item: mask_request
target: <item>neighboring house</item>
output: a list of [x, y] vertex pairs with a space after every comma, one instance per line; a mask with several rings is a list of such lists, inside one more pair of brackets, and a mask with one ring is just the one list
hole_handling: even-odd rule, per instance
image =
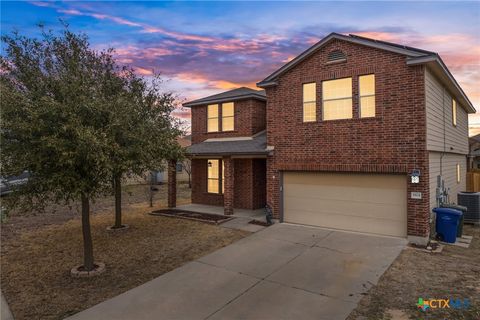
[[480, 134], [475, 135], [469, 138], [469, 169], [471, 169], [480, 170]]
[[[125, 177], [125, 184], [160, 184], [168, 182], [167, 166], [167, 162], [165, 162], [165, 170], [159, 171], [148, 171], [141, 175], [133, 175]], [[187, 158], [182, 161], [177, 162], [175, 167], [176, 175], [176, 181], [183, 182], [189, 182], [191, 179], [191, 164], [190, 159]], [[177, 138], [177, 142], [179, 143], [181, 147], [186, 148], [191, 145], [191, 135], [186, 136]]]
[[[437, 177], [441, 176], [449, 193], [451, 202], [456, 202], [456, 193], [465, 189], [468, 147], [468, 113], [474, 113], [475, 109], [438, 55], [432, 52], [352, 35], [348, 36], [332, 33], [257, 84], [263, 91], [241, 88], [185, 103], [192, 110], [192, 146], [187, 150], [192, 159], [192, 203], [224, 206], [225, 214], [232, 214], [234, 208], [258, 209], [268, 203], [273, 209], [274, 216], [284, 222], [404, 237], [415, 243], [425, 243], [430, 233], [432, 208], [437, 206]], [[420, 174], [418, 183], [410, 176]]]
[[[186, 182], [190, 181], [191, 177], [190, 178], [191, 172], [191, 164], [190, 159], [186, 159], [176, 163], [176, 180], [180, 182]], [[183, 137], [178, 138], [177, 141], [181, 147], [186, 148], [191, 145], [191, 134]], [[161, 171], [156, 171], [157, 183], [163, 183], [168, 181], [168, 177], [167, 170]]]

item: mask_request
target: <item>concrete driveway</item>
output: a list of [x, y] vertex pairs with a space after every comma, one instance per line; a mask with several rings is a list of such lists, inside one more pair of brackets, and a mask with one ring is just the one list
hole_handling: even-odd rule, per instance
[[378, 279], [398, 255], [406, 244], [406, 239], [381, 237], [286, 224], [277, 224], [174, 270], [138, 287], [68, 318], [89, 320], [102, 319], [261, 319], [303, 319], [328, 320], [345, 319], [354, 308], [363, 295]]

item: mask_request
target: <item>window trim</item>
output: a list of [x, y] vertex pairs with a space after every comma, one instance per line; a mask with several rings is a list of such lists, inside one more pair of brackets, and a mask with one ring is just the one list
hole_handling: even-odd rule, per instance
[[[207, 133], [214, 133], [219, 132], [221, 131], [220, 124], [220, 109], [219, 104], [209, 104], [211, 105], [207, 105]], [[209, 116], [209, 112], [210, 106], [216, 106], [217, 108], [217, 116], [215, 117], [211, 117]], [[216, 119], [217, 126], [217, 130], [209, 130], [209, 120], [211, 120], [212, 119]]]
[[[221, 195], [223, 194], [223, 161], [224, 160], [216, 158], [218, 159], [207, 159], [207, 171], [206, 178], [207, 176], [206, 183], [206, 190], [208, 194], [212, 194]], [[212, 161], [218, 161], [218, 178], [209, 178], [208, 173], [209, 168], [208, 163]], [[218, 192], [210, 192], [208, 188], [210, 179], [211, 180], [217, 180], [218, 182]]]
[[[371, 74], [363, 74], [358, 76], [358, 114], [359, 118], [363, 119], [364, 118], [372, 118], [376, 117], [377, 113], [376, 106], [376, 78], [374, 73], [369, 73]], [[374, 78], [374, 92], [373, 94], [363, 95], [361, 93], [361, 86], [360, 82], [361, 82], [360, 78], [365, 76], [373, 76]], [[374, 111], [374, 115], [372, 116], [366, 116], [362, 117], [362, 98], [367, 98], [369, 97], [373, 97], [375, 98]]]
[[[302, 83], [302, 122], [305, 123], [316, 122], [317, 120], [317, 83], [315, 82], [309, 82], [305, 83]], [[305, 101], [304, 99], [305, 89], [305, 85], [309, 85], [310, 84], [314, 84], [314, 86], [315, 100], [309, 101]], [[305, 105], [310, 103], [314, 103], [314, 119], [312, 120], [305, 120]]]
[[[354, 119], [353, 108], [353, 78], [354, 77], [350, 76], [348, 77], [336, 78], [334, 79], [322, 80], [322, 95], [321, 99], [322, 103], [322, 121], [330, 121], [345, 120]], [[325, 102], [344, 100], [350, 99], [352, 111], [352, 116], [349, 118], [327, 119], [325, 119]], [[331, 99], [324, 99], [325, 90], [324, 89], [324, 84], [325, 82], [341, 80], [343, 79], [350, 79], [351, 83], [350, 88], [351, 95], [348, 97], [337, 98]]]
[[453, 97], [452, 99], [452, 124], [455, 128], [457, 125], [457, 108], [458, 110], [457, 102]]

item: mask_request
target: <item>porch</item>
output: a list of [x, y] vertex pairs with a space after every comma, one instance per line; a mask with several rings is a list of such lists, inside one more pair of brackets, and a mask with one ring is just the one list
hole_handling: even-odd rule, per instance
[[[216, 214], [220, 215], [224, 215], [224, 206], [219, 206], [199, 204], [191, 203], [193, 204], [189, 204], [181, 205], [176, 207], [177, 209], [182, 210], [203, 213]], [[253, 210], [245, 209], [234, 209], [232, 216], [242, 218], [246, 218], [264, 221], [265, 217], [265, 210], [262, 208]]]

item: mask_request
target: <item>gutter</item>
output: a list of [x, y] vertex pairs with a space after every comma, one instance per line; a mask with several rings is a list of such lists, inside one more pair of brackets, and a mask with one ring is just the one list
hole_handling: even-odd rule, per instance
[[267, 150], [266, 150], [262, 152], [253, 152], [233, 153], [229, 152], [209, 153], [188, 153], [186, 154], [192, 157], [208, 157], [225, 156], [229, 156], [233, 157], [238, 156], [265, 156], [265, 157], [271, 152]]
[[408, 66], [412, 66], [424, 64], [427, 65], [432, 64], [437, 67], [439, 67], [442, 72], [453, 87], [457, 92], [454, 96], [460, 96], [463, 101], [462, 105], [466, 108], [468, 113], [476, 113], [476, 110], [471, 102], [448, 69], [442, 60], [438, 55], [428, 55], [430, 56], [425, 56], [414, 58], [409, 58], [406, 63]]
[[230, 102], [245, 99], [251, 98], [263, 101], [267, 100], [266, 96], [256, 94], [252, 94], [251, 93], [247, 94], [230, 97], [217, 99], [204, 100], [200, 101], [193, 101], [182, 104], [183, 107], [191, 107], [205, 105], [212, 103]]

